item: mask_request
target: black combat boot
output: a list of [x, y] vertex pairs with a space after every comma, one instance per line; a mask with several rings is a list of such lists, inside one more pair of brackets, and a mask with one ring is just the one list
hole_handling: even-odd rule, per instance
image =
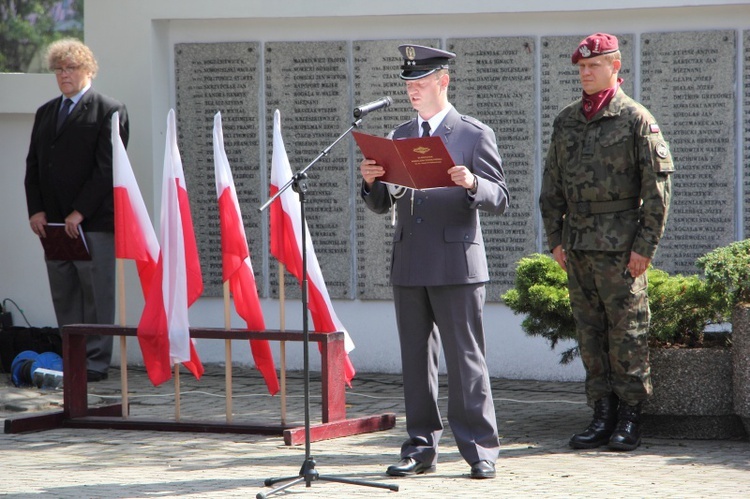
[[633, 406], [629, 405], [622, 401], [619, 408], [618, 420], [616, 428], [609, 441], [609, 448], [613, 450], [622, 451], [631, 451], [637, 448], [641, 442], [641, 413], [642, 403]]
[[572, 448], [579, 449], [592, 449], [606, 444], [609, 442], [617, 423], [618, 398], [613, 392], [607, 396], [594, 402], [594, 414], [593, 419], [589, 426], [581, 433], [575, 434], [570, 439], [569, 444]]

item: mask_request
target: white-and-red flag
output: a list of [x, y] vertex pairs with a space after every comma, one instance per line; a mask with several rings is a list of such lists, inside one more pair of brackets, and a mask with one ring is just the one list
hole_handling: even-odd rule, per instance
[[161, 252], [156, 271], [138, 328], [138, 338], [149, 378], [155, 386], [171, 379], [171, 368], [174, 363], [183, 363], [198, 379], [203, 373], [203, 368], [189, 334], [188, 307], [202, 294], [203, 284], [183, 170], [176, 139], [175, 112], [171, 109], [168, 116], [161, 204]]
[[[213, 140], [216, 186], [220, 220], [223, 276], [223, 282], [229, 282], [229, 288], [234, 300], [235, 310], [245, 321], [249, 330], [256, 331], [265, 331], [265, 324], [256, 286], [246, 235], [233, 177], [224, 147], [221, 113], [217, 113], [214, 118]], [[279, 391], [279, 383], [269, 342], [265, 340], [249, 340], [253, 358], [266, 383], [269, 392], [273, 395]]]
[[147, 296], [156, 270], [160, 248], [154, 229], [139, 188], [123, 143], [119, 133], [119, 113], [115, 112], [112, 117], [113, 169], [115, 229], [115, 252], [116, 258], [134, 260], [136, 265], [141, 285], [143, 296]]
[[[292, 189], [286, 189], [271, 206], [270, 217], [270, 233], [271, 253], [302, 283], [302, 224], [299, 199]], [[351, 381], [356, 373], [348, 355], [354, 348], [353, 341], [337, 316], [333, 308], [307, 226], [305, 226], [307, 236], [306, 244], [308, 271], [308, 303], [315, 330], [319, 332], [330, 332], [343, 331], [345, 336], [345, 376], [347, 384], [351, 385]], [[270, 196], [274, 196], [278, 191], [292, 179], [292, 172], [281, 134], [280, 113], [277, 109], [274, 114], [272, 167], [271, 174]]]

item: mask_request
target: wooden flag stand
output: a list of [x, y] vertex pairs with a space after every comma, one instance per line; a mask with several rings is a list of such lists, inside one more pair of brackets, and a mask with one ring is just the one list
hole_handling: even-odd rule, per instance
[[[136, 328], [107, 325], [71, 325], [63, 327], [63, 360], [64, 364], [63, 385], [64, 402], [63, 411], [38, 415], [5, 419], [5, 433], [17, 433], [46, 430], [62, 427], [69, 428], [113, 429], [283, 435], [285, 445], [299, 445], [305, 443], [305, 428], [281, 424], [251, 424], [232, 421], [229, 417], [226, 422], [187, 421], [182, 418], [176, 421], [138, 418], [133, 416], [122, 403], [92, 408], [88, 408], [86, 364], [86, 337], [90, 335], [105, 335], [127, 337], [136, 337]], [[322, 409], [321, 422], [310, 426], [310, 441], [317, 441], [389, 429], [395, 427], [395, 414], [389, 413], [346, 420], [344, 368], [344, 332], [329, 333], [309, 333], [309, 340], [321, 344], [321, 381]], [[261, 332], [235, 329], [201, 328], [190, 328], [191, 339], [236, 340], [303, 341], [302, 331], [276, 331], [268, 330]]]

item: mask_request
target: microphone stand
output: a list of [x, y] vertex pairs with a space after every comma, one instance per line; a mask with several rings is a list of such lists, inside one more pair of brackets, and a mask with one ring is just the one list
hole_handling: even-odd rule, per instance
[[307, 487], [311, 487], [312, 482], [318, 480], [386, 489], [397, 492], [399, 489], [398, 485], [392, 485], [356, 480], [325, 475], [320, 475], [315, 468], [316, 462], [311, 455], [310, 434], [309, 354], [308, 291], [307, 253], [306, 241], [307, 237], [307, 226], [305, 216], [305, 195], [307, 191], [307, 172], [315, 163], [328, 154], [333, 147], [356, 127], [361, 124], [361, 118], [353, 122], [351, 126], [304, 168], [296, 173], [292, 177], [278, 192], [259, 208], [261, 212], [268, 208], [280, 195], [290, 187], [298, 194], [300, 205], [300, 212], [302, 228], [302, 284], [301, 288], [303, 335], [303, 363], [304, 399], [305, 459], [297, 476], [274, 478], [269, 478], [264, 481], [264, 486], [272, 486], [281, 482], [289, 482], [267, 492], [260, 492], [256, 495], [256, 499], [264, 499], [304, 481]]

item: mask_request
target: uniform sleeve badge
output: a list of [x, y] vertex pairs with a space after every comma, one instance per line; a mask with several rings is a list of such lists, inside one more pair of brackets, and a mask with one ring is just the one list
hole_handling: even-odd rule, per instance
[[653, 123], [649, 124], [650, 133], [659, 133], [660, 131], [659, 125], [657, 123]]
[[669, 149], [666, 143], [662, 142], [661, 142], [656, 145], [655, 150], [656, 153], [658, 157], [664, 159], [668, 158], [669, 154]]

